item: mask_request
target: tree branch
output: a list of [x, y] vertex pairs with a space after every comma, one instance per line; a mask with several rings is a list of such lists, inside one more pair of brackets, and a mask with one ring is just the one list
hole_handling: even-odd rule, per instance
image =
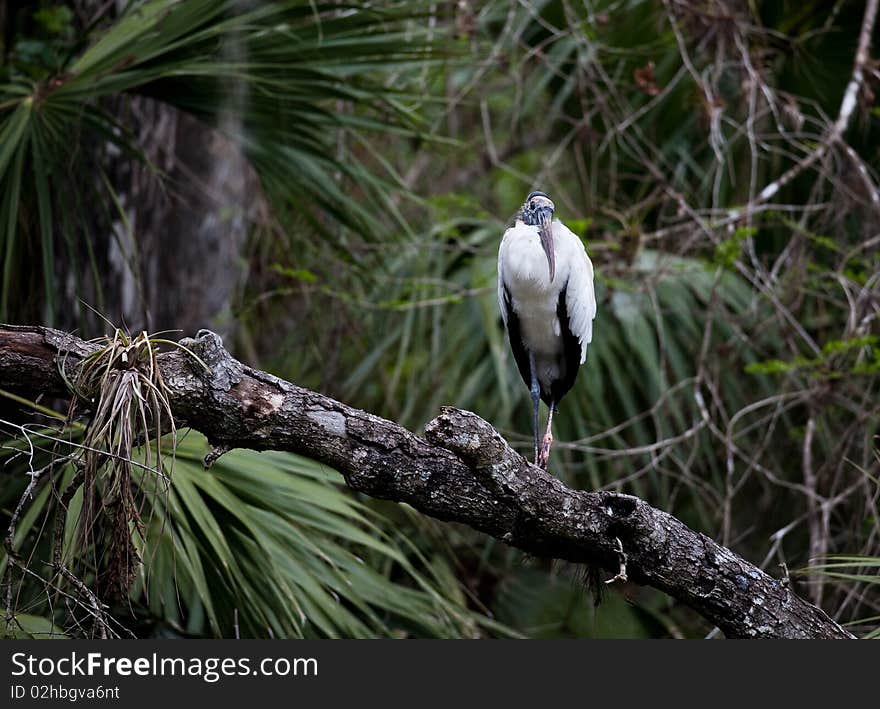
[[[599, 565], [617, 574], [625, 558], [625, 574], [631, 581], [656, 587], [693, 608], [731, 637], [846, 638], [853, 637], [820, 610], [795, 595], [789, 587], [678, 520], [631, 495], [571, 490], [555, 477], [525, 461], [485, 420], [469, 412], [447, 407], [427, 425], [424, 439], [396, 424], [249, 367], [231, 357], [216, 334], [202, 330], [195, 339], [181, 341], [211, 368], [210, 374], [182, 349], [159, 354], [161, 372], [171, 394], [171, 407], [179, 425], [187, 425], [204, 433], [217, 451], [235, 447], [293, 451], [326, 464], [341, 472], [350, 488], [375, 497], [404, 502], [432, 517], [466, 524], [533, 555]], [[0, 325], [0, 387], [31, 396], [68, 394], [57, 363], [70, 367], [97, 346], [70, 335], [44, 327]]]

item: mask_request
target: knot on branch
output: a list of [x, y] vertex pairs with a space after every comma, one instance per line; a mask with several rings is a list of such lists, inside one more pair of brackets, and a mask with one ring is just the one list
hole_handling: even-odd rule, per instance
[[518, 507], [525, 509], [528, 505], [523, 493], [534, 481], [535, 476], [548, 476], [545, 472], [529, 464], [524, 458], [511, 448], [503, 437], [486, 421], [474, 413], [451, 407], [442, 407], [440, 415], [427, 424], [425, 435], [429, 442], [453, 453], [477, 474], [486, 480], [496, 492], [508, 499], [515, 499]]
[[508, 446], [506, 442], [489, 423], [474, 413], [453, 407], [443, 406], [438, 416], [426, 425], [425, 437], [432, 443], [452, 452], [470, 466], [478, 470], [493, 466], [506, 459], [515, 456], [518, 464], [522, 464], [522, 458]]
[[208, 379], [212, 388], [226, 392], [243, 379], [244, 365], [233, 357], [224, 347], [222, 339], [218, 334], [206, 329], [201, 329], [197, 333], [195, 338], [182, 338], [179, 344], [188, 349], [200, 359], [202, 363], [209, 368], [209, 373], [205, 373], [203, 369], [195, 363], [196, 368]]

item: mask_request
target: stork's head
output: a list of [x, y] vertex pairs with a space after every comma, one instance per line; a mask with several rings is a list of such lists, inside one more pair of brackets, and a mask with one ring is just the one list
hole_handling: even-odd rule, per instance
[[521, 219], [526, 224], [538, 227], [542, 247], [548, 259], [550, 282], [555, 278], [555, 252], [553, 239], [552, 226], [555, 205], [545, 193], [540, 191], [534, 191], [529, 194], [521, 209]]

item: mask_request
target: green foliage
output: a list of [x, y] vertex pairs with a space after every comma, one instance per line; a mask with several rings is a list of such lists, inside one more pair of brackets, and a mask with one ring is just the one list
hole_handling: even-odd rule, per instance
[[50, 622], [47, 618], [18, 612], [13, 623], [3, 626], [0, 630], [0, 639], [51, 639], [56, 640], [69, 638], [64, 631]]
[[502, 581], [498, 591], [497, 610], [499, 619], [514, 627], [525, 629], [530, 637], [545, 639], [572, 637], [587, 638], [648, 638], [667, 634], [670, 629], [664, 626], [662, 599], [657, 595], [633, 604], [621, 594], [607, 594], [598, 608], [594, 606], [577, 580], [564, 573], [547, 573], [546, 570], [526, 567], [514, 571]]
[[[384, 517], [346, 492], [337, 473], [291, 453], [232, 451], [206, 471], [201, 462], [210, 449], [201, 435], [184, 432], [172, 467], [161, 477], [149, 474], [134, 475], [144, 531], [133, 537], [143, 564], [127, 602], [113, 609], [120, 628], [137, 628], [138, 634], [240, 637], [475, 637], [488, 633], [508, 635], [506, 627], [468, 608], [468, 598], [442, 558], [429, 561]], [[4, 553], [0, 569], [32, 614], [17, 613], [5, 631], [17, 637], [77, 632], [70, 609], [47, 601], [60, 589], [76, 595], [44, 562], [38, 562], [27, 575], [10, 568]], [[53, 513], [54, 495], [64, 496], [74, 476], [66, 463], [55, 472], [53, 486], [44, 486], [18, 524], [15, 549], [24, 558], [52, 559], [50, 540], [40, 530]], [[68, 502], [61, 555], [69, 569], [80, 569], [86, 582], [94, 583], [92, 560], [100, 558], [100, 548], [73, 544], [80, 537], [100, 546], [100, 539], [89, 530], [81, 488]], [[23, 491], [16, 486], [4, 492], [14, 500]], [[99, 486], [99, 496], [110, 492]]]
[[152, 614], [175, 631], [186, 634], [231, 636], [236, 611], [242, 637], [373, 637], [378, 636], [457, 637], [481, 635], [485, 628], [502, 628], [465, 608], [465, 598], [453, 577], [442, 577], [379, 515], [341, 490], [339, 476], [325, 467], [292, 454], [234, 451], [224, 456], [206, 473], [201, 462], [209, 449], [202, 437], [190, 432], [179, 446], [168, 496], [156, 496], [143, 552], [147, 562], [133, 597], [142, 592]]
[[747, 240], [753, 238], [758, 232], [757, 228], [751, 227], [740, 227], [734, 231], [732, 235], [720, 243], [715, 250], [714, 264], [728, 269], [732, 269], [736, 261], [741, 257], [744, 244]]
[[812, 358], [798, 357], [792, 361], [772, 360], [751, 363], [744, 368], [748, 374], [786, 374], [797, 372], [820, 379], [836, 379], [857, 375], [873, 375], [880, 371], [880, 348], [876, 347], [880, 337], [871, 335], [844, 340], [830, 340], [823, 344], [820, 356]]
[[[317, 4], [308, 1], [263, 3], [241, 10], [237, 3], [212, 0], [144, 0], [128, 3], [122, 15], [101, 17], [73, 45], [68, 35], [69, 11], [66, 7], [40, 8], [32, 17], [42, 30], [39, 40], [20, 37], [0, 75], [0, 252], [3, 280], [0, 289], [0, 321], [21, 313], [25, 298], [12, 307], [9, 294], [28, 290], [45, 295], [43, 319], [52, 324], [58, 305], [57, 259], [89, 258], [89, 231], [125, 215], [119, 197], [92, 146], [109, 145], [138, 165], [148, 161], [134, 137], [113, 113], [112, 102], [124, 97], [147, 96], [192, 114], [239, 144], [260, 176], [264, 191], [281, 214], [294, 210], [325, 237], [335, 231], [328, 220], [353, 230], [358, 240], [375, 238], [395, 185], [394, 177], [365, 164], [357, 152], [339, 153], [334, 146], [337, 136], [350, 134], [366, 146], [373, 131], [415, 135], [418, 125], [406, 87], [392, 85], [387, 78], [408, 65], [430, 59], [432, 48], [424, 44], [425, 30], [409, 23], [422, 12], [419, 4], [348, 12], [336, 4]], [[107, 215], [81, 213], [74, 205], [95, 201], [108, 207]], [[332, 110], [344, 104], [353, 110]]]

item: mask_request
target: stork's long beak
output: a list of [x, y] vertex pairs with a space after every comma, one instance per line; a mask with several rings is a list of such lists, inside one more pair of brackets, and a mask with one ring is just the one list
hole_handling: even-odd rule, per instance
[[555, 250], [552, 229], [553, 212], [549, 207], [544, 207], [538, 210], [539, 232], [542, 247], [548, 260], [550, 281], [553, 281], [555, 274]]

